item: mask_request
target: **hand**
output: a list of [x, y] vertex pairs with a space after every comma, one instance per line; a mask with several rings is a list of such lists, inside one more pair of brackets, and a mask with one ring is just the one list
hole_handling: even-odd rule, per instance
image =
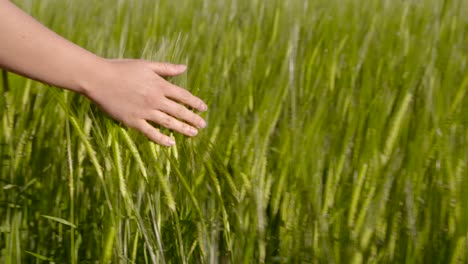
[[[148, 122], [152, 122], [189, 136], [195, 136], [198, 132], [197, 128], [203, 128], [206, 124], [203, 119], [188, 109], [184, 105], [203, 111], [208, 108], [203, 101], [184, 90], [164, 80], [161, 76], [174, 76], [182, 74], [185, 70], [185, 66], [151, 62], [142, 60], [110, 60], [104, 59], [88, 51], [61, 37], [40, 24], [9, 1], [0, 1], [0, 36], [8, 36], [0, 40], [0, 67], [27, 77], [55, 86], [60, 87], [84, 94], [98, 105], [111, 116], [129, 126], [135, 128], [145, 134], [151, 140], [162, 145], [170, 146], [175, 143], [171, 138], [161, 133]], [[47, 61], [47, 67], [43, 66]]]
[[167, 147], [175, 144], [173, 139], [162, 133], [148, 122], [154, 123], [188, 136], [194, 136], [198, 134], [198, 129], [206, 127], [206, 122], [198, 115], [189, 110], [186, 105], [200, 111], [207, 111], [207, 105], [200, 99], [196, 97], [186, 90], [170, 83], [160, 76], [176, 76], [185, 72], [186, 66], [140, 60], [110, 60], [106, 59], [95, 76], [83, 84], [83, 93], [112, 117], [130, 127], [137, 129], [154, 142]]

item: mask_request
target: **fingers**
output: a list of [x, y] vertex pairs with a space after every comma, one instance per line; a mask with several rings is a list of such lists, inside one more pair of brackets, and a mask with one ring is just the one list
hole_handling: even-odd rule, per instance
[[136, 129], [140, 130], [144, 135], [154, 142], [161, 145], [166, 146], [173, 146], [175, 143], [174, 139], [171, 138], [163, 134], [157, 129], [144, 120], [141, 120], [141, 121], [137, 127], [136, 125]]
[[149, 115], [151, 115], [150, 120], [154, 122], [167, 128], [185, 135], [188, 136], [192, 137], [198, 134], [198, 130], [190, 125], [180, 121], [173, 117], [163, 112], [156, 110]]
[[[197, 128], [204, 128], [207, 124], [201, 117], [194, 113], [186, 107], [184, 105], [195, 109], [199, 111], [207, 111], [207, 106], [203, 101], [186, 90], [168, 82], [162, 83], [166, 84], [160, 86], [162, 93], [164, 97], [159, 99], [158, 106], [154, 108], [145, 119], [151, 121], [164, 127], [187, 136], [191, 137], [198, 134]], [[176, 76], [185, 72], [187, 66], [167, 63], [150, 62], [146, 62], [154, 73], [161, 76]], [[161, 145], [170, 146], [175, 143], [171, 138], [163, 134], [147, 122], [144, 121], [139, 128], [149, 139]]]
[[[199, 111], [207, 111], [207, 106], [202, 100], [197, 97], [193, 95], [188, 91], [172, 84], [171, 83], [167, 93], [168, 97], [175, 100], [179, 102], [187, 105]], [[153, 62], [149, 62], [149, 65], [154, 72], [159, 75], [166, 76], [174, 76], [179, 75], [185, 72], [187, 66], [183, 65], [166, 63]]]
[[159, 75], [164, 76], [176, 76], [181, 74], [185, 72], [187, 66], [183, 65], [166, 63], [154, 62], [149, 62], [149, 65], [154, 72]]
[[177, 86], [171, 84], [171, 86], [166, 93], [166, 96], [174, 100], [189, 106], [197, 110], [202, 112], [207, 110], [207, 105], [199, 98], [193, 95], [188, 91], [184, 89]]
[[184, 106], [180, 104], [170, 100], [166, 100], [162, 105], [160, 108], [162, 111], [170, 115], [179, 119], [187, 122], [197, 127], [198, 128], [203, 128], [207, 125], [204, 119], [191, 111]]

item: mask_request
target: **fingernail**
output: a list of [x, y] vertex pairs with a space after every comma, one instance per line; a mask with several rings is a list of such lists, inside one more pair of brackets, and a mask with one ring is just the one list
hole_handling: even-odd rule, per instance
[[206, 104], [202, 103], [201, 108], [202, 111], [206, 111], [208, 108], [208, 106]]
[[198, 132], [195, 128], [191, 127], [189, 129], [189, 134], [193, 136], [196, 136], [194, 135], [198, 134]]
[[170, 138], [167, 142], [169, 146], [171, 146], [175, 145], [175, 140], [171, 138], [171, 140]]
[[201, 120], [198, 124], [199, 127], [202, 128], [206, 127], [206, 122], [203, 120]]
[[178, 70], [185, 71], [187, 67], [188, 66], [180, 64], [176, 66], [178, 69]]

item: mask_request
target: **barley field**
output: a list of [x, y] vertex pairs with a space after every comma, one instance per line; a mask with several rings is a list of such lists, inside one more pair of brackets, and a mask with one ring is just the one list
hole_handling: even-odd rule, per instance
[[153, 144], [142, 135], [112, 120], [84, 97], [8, 73], [2, 74], [0, 108], [0, 263], [354, 263], [468, 263], [468, 0], [211, 0], [98, 0], [16, 0], [16, 4], [56, 32], [91, 51], [108, 58], [138, 58], [188, 64], [188, 73], [169, 80], [207, 101], [210, 110], [204, 115], [209, 125], [193, 140], [174, 133], [178, 145], [168, 148]]

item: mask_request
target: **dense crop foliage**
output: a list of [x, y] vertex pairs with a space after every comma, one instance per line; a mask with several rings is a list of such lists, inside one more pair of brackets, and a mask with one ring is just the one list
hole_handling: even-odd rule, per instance
[[268, 1], [250, 0], [85, 1], [23, 0], [18, 5], [55, 31], [88, 49], [106, 57], [133, 57], [189, 64], [188, 74], [171, 80], [209, 102], [208, 127], [195, 139], [186, 139], [176, 134], [177, 147], [163, 148], [151, 143], [141, 135], [114, 122], [83, 97], [10, 74], [2, 80], [2, 94], [0, 102], [0, 263], [40, 263], [44, 260], [57, 263], [373, 263], [392, 262], [423, 263], [458, 263], [468, 261], [468, 40], [468, 2], [463, 0], [411, 0], [407, 1], [311, 0]]

